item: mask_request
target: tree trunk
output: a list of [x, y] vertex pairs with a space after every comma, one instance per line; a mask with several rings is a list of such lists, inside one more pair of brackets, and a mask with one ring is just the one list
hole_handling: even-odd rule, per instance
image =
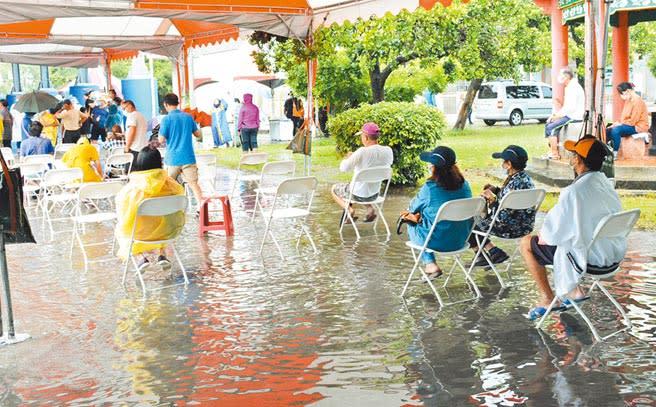
[[463, 130], [468, 120], [469, 113], [473, 104], [474, 99], [482, 83], [482, 79], [472, 79], [469, 84], [464, 101], [461, 105], [457, 120], [453, 128], [455, 130]]
[[370, 72], [370, 79], [372, 94], [373, 104], [375, 104], [384, 101], [385, 97], [384, 87], [387, 77], [382, 75], [378, 67]]

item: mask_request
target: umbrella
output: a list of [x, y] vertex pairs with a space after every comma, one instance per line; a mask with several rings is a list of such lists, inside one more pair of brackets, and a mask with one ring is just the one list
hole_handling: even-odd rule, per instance
[[56, 107], [59, 102], [59, 99], [47, 93], [34, 91], [23, 95], [19, 98], [13, 108], [19, 111], [26, 113], [35, 113]]

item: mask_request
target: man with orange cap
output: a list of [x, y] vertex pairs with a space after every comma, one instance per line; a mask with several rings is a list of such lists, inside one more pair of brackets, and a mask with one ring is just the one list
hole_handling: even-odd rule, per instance
[[[596, 227], [604, 217], [621, 211], [620, 199], [612, 184], [600, 170], [607, 152], [602, 142], [591, 136], [587, 136], [576, 142], [571, 140], [565, 142], [564, 147], [570, 154], [569, 163], [577, 175], [572, 184], [562, 190], [558, 202], [547, 214], [539, 234], [526, 236], [521, 243], [521, 251], [528, 269], [540, 292], [541, 298], [539, 305], [529, 311], [529, 318], [534, 320], [543, 316], [554, 298], [554, 294], [548, 280], [545, 265], [554, 265], [554, 283], [556, 295], [560, 297], [567, 295], [577, 302], [588, 299], [578, 285], [582, 272], [604, 274], [617, 268], [626, 251], [626, 239], [621, 237], [596, 241], [588, 253], [588, 246], [592, 240]], [[563, 304], [560, 309], [568, 305]]]

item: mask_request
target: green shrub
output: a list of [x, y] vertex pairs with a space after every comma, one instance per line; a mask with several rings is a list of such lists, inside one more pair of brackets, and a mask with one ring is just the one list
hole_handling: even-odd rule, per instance
[[374, 105], [364, 105], [358, 108], [345, 111], [328, 120], [329, 133], [335, 137], [338, 153], [344, 154], [353, 151], [362, 146], [360, 137], [355, 135], [365, 122], [375, 122], [381, 129], [380, 144], [390, 146], [394, 153], [393, 173], [392, 184], [415, 185], [417, 181], [426, 176], [426, 163], [420, 162], [419, 153], [433, 149], [445, 131], [446, 124], [444, 115], [436, 109], [425, 105], [403, 102], [382, 102]]
[[415, 90], [415, 89], [409, 86], [395, 85], [390, 86], [385, 86], [385, 100], [392, 102], [413, 102], [415, 95], [419, 94]]

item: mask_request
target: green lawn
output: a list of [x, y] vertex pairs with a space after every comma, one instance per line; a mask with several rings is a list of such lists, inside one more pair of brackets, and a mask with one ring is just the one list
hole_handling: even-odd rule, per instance
[[[458, 159], [458, 164], [470, 184], [475, 195], [485, 183], [500, 184], [499, 180], [487, 175], [488, 173], [501, 174], [500, 161], [491, 158], [491, 153], [500, 151], [509, 144], [519, 145], [526, 149], [530, 158], [546, 154], [547, 146], [543, 134], [543, 125], [535, 124], [514, 127], [504, 126], [496, 126], [484, 128], [467, 129], [463, 131], [448, 131], [440, 143], [455, 149]], [[337, 167], [342, 157], [336, 154], [334, 139], [321, 138], [313, 141], [312, 172], [323, 183], [331, 183], [350, 180], [351, 174], [340, 173]], [[647, 229], [656, 229], [656, 193], [649, 193], [642, 195], [636, 195], [620, 191], [624, 209], [640, 208], [643, 212], [637, 226]], [[285, 150], [286, 144], [273, 144], [261, 146], [260, 151], [269, 153], [271, 160], [293, 158], [297, 161], [298, 174], [302, 172], [304, 156], [299, 154], [291, 155], [291, 151]], [[218, 156], [218, 167], [236, 168], [242, 151], [236, 148], [211, 150]], [[549, 193], [541, 209], [549, 210], [557, 200], [557, 192]]]

